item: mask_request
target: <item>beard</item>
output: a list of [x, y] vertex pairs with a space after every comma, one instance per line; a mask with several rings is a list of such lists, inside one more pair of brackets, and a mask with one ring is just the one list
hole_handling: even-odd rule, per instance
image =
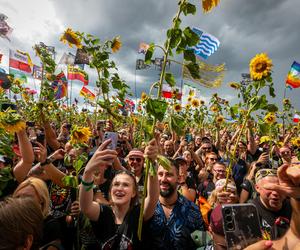
[[161, 190], [160, 188], [160, 195], [165, 198], [167, 198], [171, 196], [176, 190], [176, 185], [173, 185], [169, 183], [165, 183], [163, 184], [168, 185], [169, 188], [166, 190]]

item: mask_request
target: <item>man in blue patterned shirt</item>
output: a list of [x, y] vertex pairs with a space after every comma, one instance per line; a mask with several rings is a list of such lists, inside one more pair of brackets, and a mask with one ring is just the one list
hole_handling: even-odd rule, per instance
[[158, 172], [157, 171], [160, 188], [160, 192], [159, 201], [153, 216], [147, 224], [146, 229], [145, 249], [176, 249], [180, 250], [189, 249], [197, 249], [190, 235], [196, 230], [204, 230], [204, 223], [198, 207], [192, 202], [183, 197], [182, 195], [177, 192], [178, 179], [180, 179], [178, 163], [171, 160], [171, 164], [169, 172], [159, 165]]

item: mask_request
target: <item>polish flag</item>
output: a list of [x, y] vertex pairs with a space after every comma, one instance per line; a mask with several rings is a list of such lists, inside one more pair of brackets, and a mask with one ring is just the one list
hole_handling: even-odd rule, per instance
[[173, 98], [172, 93], [174, 93], [176, 90], [177, 96], [176, 94], [176, 99], [181, 100], [182, 94], [181, 90], [178, 88], [172, 88], [167, 84], [163, 84], [162, 91], [162, 97], [169, 99], [169, 98]]
[[12, 70], [13, 69], [24, 72], [25, 73], [29, 73], [29, 75], [32, 71], [29, 60], [28, 61], [28, 56], [25, 55], [20, 53], [20, 52], [12, 50], [10, 50], [9, 66]]
[[298, 123], [300, 120], [300, 116], [297, 114], [295, 114], [293, 118], [293, 122]]

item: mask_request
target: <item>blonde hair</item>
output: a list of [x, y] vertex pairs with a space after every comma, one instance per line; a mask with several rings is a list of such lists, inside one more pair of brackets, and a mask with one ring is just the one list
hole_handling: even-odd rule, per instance
[[[215, 207], [217, 205], [218, 201], [217, 197], [218, 193], [222, 192], [224, 188], [216, 187], [215, 188], [211, 193], [207, 200], [211, 207]], [[229, 179], [228, 182], [229, 185], [234, 185], [235, 187], [235, 182], [233, 180]], [[222, 179], [220, 180], [224, 180], [226, 179]]]
[[50, 210], [50, 198], [48, 189], [44, 181], [38, 178], [34, 177], [30, 177], [21, 183], [20, 183], [16, 190], [14, 191], [13, 196], [14, 197], [18, 197], [18, 192], [22, 189], [27, 187], [30, 186], [35, 190], [36, 194], [41, 201], [41, 207], [42, 213], [45, 219], [49, 214]]

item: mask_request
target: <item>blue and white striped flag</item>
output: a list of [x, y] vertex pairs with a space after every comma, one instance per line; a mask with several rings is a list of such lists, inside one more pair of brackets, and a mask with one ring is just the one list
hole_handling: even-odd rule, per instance
[[198, 44], [190, 48], [193, 49], [195, 54], [202, 57], [202, 58], [206, 59], [216, 51], [220, 45], [220, 41], [217, 38], [210, 34], [204, 31], [197, 28], [193, 28], [192, 30], [199, 36], [200, 40]]

